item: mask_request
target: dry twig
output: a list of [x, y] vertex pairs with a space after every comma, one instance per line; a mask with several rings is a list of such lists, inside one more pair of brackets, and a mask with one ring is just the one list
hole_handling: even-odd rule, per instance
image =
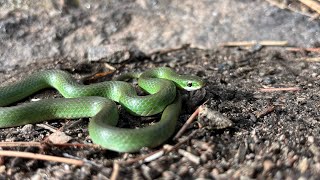
[[276, 108], [274, 107], [276, 106], [273, 105], [269, 106], [261, 111], [256, 113], [256, 117], [259, 118], [271, 112]]
[[259, 91], [262, 92], [269, 92], [284, 91], [297, 91], [302, 90], [298, 87], [294, 87], [280, 88], [275, 88], [272, 87], [268, 88], [260, 88]]
[[27, 152], [11, 151], [7, 151], [1, 150], [0, 152], [0, 156], [17, 157], [32, 159], [57, 162], [70, 164], [78, 166], [80, 166], [84, 165], [84, 161], [80, 160], [73, 159], [60, 157], [48, 155], [39, 154]]
[[203, 104], [202, 106], [201, 104], [201, 106], [199, 106], [189, 118], [182, 127], [177, 133], [174, 137], [173, 140], [175, 140], [179, 138], [185, 131], [188, 127], [195, 119], [202, 109]]
[[320, 57], [310, 57], [308, 58], [302, 58], [301, 60], [307, 61], [310, 62], [320, 62]]
[[287, 51], [292, 51], [296, 52], [300, 51], [315, 52], [320, 52], [320, 48], [286, 48]]
[[287, 9], [293, 12], [306, 16], [311, 18], [311, 20], [315, 19], [319, 17], [317, 13], [313, 14], [302, 10], [296, 7], [297, 6], [292, 6], [290, 5], [289, 7], [287, 3], [281, 3], [275, 0], [265, 0], [268, 2], [272, 5], [277, 7], [281, 9]]
[[220, 45], [226, 47], [243, 46], [252, 46], [256, 45], [269, 46], [284, 46], [288, 45], [287, 41], [240, 41], [236, 42], [227, 42]]
[[320, 3], [317, 2], [313, 0], [299, 0], [299, 1], [307, 6], [313, 10], [320, 14]]
[[193, 154], [189, 152], [182, 149], [179, 149], [178, 152], [180, 154], [188, 159], [194, 163], [198, 165], [199, 163], [200, 165], [200, 157]]
[[164, 145], [162, 149], [155, 151], [143, 156], [139, 156], [139, 157], [127, 160], [127, 161], [120, 162], [118, 163], [123, 164], [127, 165], [135, 163], [140, 161], [149, 162], [154, 160], [158, 158], [163, 156], [165, 154], [171, 152], [175, 150], [183, 144], [190, 140], [198, 131], [198, 129], [194, 131], [193, 131], [188, 137], [174, 145], [175, 146], [170, 146]]
[[50, 143], [34, 142], [0, 142], [0, 147], [37, 147], [42, 148], [44, 146], [54, 146], [62, 148], [69, 147], [73, 147], [82, 148], [86, 147], [95, 148], [102, 148], [98, 145], [94, 144], [88, 144], [72, 143], [54, 144]]
[[113, 165], [113, 171], [111, 175], [110, 180], [116, 180], [118, 178], [120, 167], [118, 163], [116, 162], [114, 162]]

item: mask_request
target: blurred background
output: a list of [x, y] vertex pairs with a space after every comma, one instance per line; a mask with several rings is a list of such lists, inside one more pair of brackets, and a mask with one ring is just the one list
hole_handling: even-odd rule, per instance
[[127, 50], [139, 51], [148, 54], [162, 49], [175, 48], [188, 44], [192, 47], [204, 49], [215, 48], [226, 42], [235, 41], [258, 41], [262, 40], [285, 41], [291, 46], [306, 47], [318, 47], [320, 38], [320, 24], [319, 18], [320, 8], [318, 0], [236, 0], [202, 0], [198, 1], [188, 0], [183, 1], [175, 0], [94, 0], [88, 2], [81, 0], [44, 0], [40, 1], [34, 0], [25, 1], [17, 0], [0, 1], [0, 56], [1, 70], [7, 70], [19, 66], [23, 66], [35, 61], [47, 61], [59, 57], [76, 60], [80, 62], [87, 61], [95, 61], [106, 57], [117, 52]]

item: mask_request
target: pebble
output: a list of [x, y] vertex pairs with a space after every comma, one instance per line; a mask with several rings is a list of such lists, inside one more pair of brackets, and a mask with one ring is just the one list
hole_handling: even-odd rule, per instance
[[190, 169], [186, 166], [182, 166], [178, 169], [177, 174], [180, 176], [184, 176], [188, 174], [189, 170]]
[[213, 148], [211, 147], [213, 146], [208, 143], [203, 141], [195, 140], [191, 140], [192, 144], [196, 147], [200, 148], [202, 150], [207, 150]]
[[308, 136], [307, 141], [310, 143], [314, 143], [314, 137], [312, 136]]
[[25, 133], [29, 133], [33, 131], [33, 125], [31, 124], [26, 124], [28, 125], [24, 125], [21, 129], [21, 132], [27, 134]]
[[297, 179], [299, 180], [308, 180], [308, 178], [302, 176]]
[[200, 155], [200, 158], [202, 163], [206, 163], [208, 161], [213, 158], [213, 152], [211, 151], [207, 151], [203, 153]]
[[274, 179], [283, 179], [283, 173], [281, 171], [277, 171], [274, 177]]
[[37, 174], [36, 174], [32, 176], [31, 179], [32, 180], [41, 180], [42, 179], [41, 175]]
[[59, 131], [57, 131], [53, 133], [47, 138], [53, 143], [56, 144], [61, 144], [66, 143], [72, 139], [72, 137], [67, 135], [63, 132]]
[[267, 85], [274, 84], [276, 82], [274, 78], [270, 77], [267, 77], [263, 78], [263, 83]]
[[178, 153], [182, 155], [188, 159], [192, 162], [196, 164], [200, 164], [200, 158], [197, 156], [191, 153], [189, 153], [189, 152], [182, 149], [180, 149], [179, 148]]
[[97, 176], [96, 176], [98, 180], [109, 180], [109, 178], [108, 178], [104, 175], [102, 173], [98, 173]]
[[314, 156], [319, 156], [320, 154], [319, 148], [315, 145], [313, 144], [312, 143], [309, 147], [309, 149], [312, 153]]
[[286, 140], [284, 139], [286, 138], [284, 134], [282, 134], [279, 138], [280, 141]]
[[245, 160], [245, 156], [247, 151], [247, 147], [245, 143], [241, 143], [235, 156], [236, 156], [235, 158], [239, 164], [240, 163], [243, 162]]
[[167, 180], [171, 180], [182, 179], [177, 176], [171, 171], [166, 171], [162, 173], [163, 179]]
[[151, 163], [150, 161], [149, 167], [153, 169], [158, 172], [162, 172], [165, 171], [167, 166], [166, 165], [161, 163], [161, 161], [152, 161]]
[[301, 173], [305, 173], [309, 166], [307, 158], [303, 158], [299, 163], [298, 167]]
[[254, 160], [256, 155], [253, 153], [248, 154], [246, 155], [246, 159], [250, 160]]
[[270, 150], [274, 151], [273, 152], [278, 154], [279, 152], [280, 154], [280, 144], [277, 142], [273, 142], [271, 145]]
[[275, 165], [271, 160], [268, 159], [263, 162], [263, 166], [264, 172], [267, 172], [271, 170]]
[[212, 176], [216, 176], [220, 174], [218, 169], [217, 168], [213, 168], [215, 169], [212, 169], [211, 174]]
[[0, 174], [4, 173], [6, 169], [7, 168], [3, 165], [1, 165], [0, 168]]
[[150, 180], [152, 179], [151, 172], [151, 168], [143, 164], [141, 167], [143, 176], [147, 179]]
[[313, 171], [316, 173], [320, 174], [320, 163], [318, 162], [319, 163], [315, 163], [312, 167]]
[[254, 167], [250, 166], [245, 166], [241, 168], [241, 175], [246, 176], [253, 177], [253, 176], [255, 172], [255, 171]]

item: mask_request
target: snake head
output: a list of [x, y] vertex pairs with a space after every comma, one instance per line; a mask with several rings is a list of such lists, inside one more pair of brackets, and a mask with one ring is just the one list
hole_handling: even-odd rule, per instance
[[179, 88], [182, 89], [189, 91], [192, 91], [197, 90], [201, 88], [205, 85], [205, 81], [199, 77], [197, 76], [181, 75], [180, 74], [178, 80], [174, 81]]

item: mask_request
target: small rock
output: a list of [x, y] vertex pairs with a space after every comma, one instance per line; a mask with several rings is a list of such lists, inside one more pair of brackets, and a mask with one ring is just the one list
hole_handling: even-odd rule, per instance
[[271, 170], [275, 165], [272, 161], [268, 159], [269, 160], [265, 160], [263, 163], [263, 166], [264, 172], [267, 172]]
[[277, 142], [273, 142], [271, 145], [270, 150], [277, 154], [280, 153], [281, 148], [280, 150], [280, 144]]
[[177, 173], [179, 176], [183, 176], [187, 175], [189, 170], [188, 167], [189, 166], [182, 166], [178, 169]]
[[284, 176], [282, 172], [281, 171], [277, 171], [275, 174], [274, 179], [284, 179], [283, 176]]
[[21, 132], [24, 133], [30, 133], [33, 129], [33, 125], [31, 124], [26, 124], [28, 125], [24, 125], [21, 129]]
[[314, 137], [312, 136], [308, 136], [307, 141], [310, 143], [314, 143]]
[[302, 176], [297, 179], [299, 180], [307, 180], [308, 178]]
[[56, 144], [61, 144], [69, 142], [72, 138], [73, 137], [67, 136], [64, 132], [58, 131], [57, 131], [53, 133], [47, 138], [53, 143]]
[[223, 129], [229, 127], [233, 125], [233, 122], [229, 119], [217, 111], [211, 109], [206, 106], [203, 106], [203, 108], [201, 108], [200, 113], [198, 117], [199, 117], [200, 121], [204, 118], [208, 120], [208, 123], [207, 123], [210, 129]]
[[200, 157], [197, 156], [189, 152], [182, 149], [180, 149], [179, 148], [178, 153], [182, 155], [192, 162], [196, 164], [200, 164]]
[[298, 167], [301, 173], [307, 172], [306, 171], [308, 168], [309, 167], [307, 158], [303, 158], [299, 163]]
[[320, 163], [315, 163], [312, 167], [313, 171], [316, 173], [320, 174]]
[[245, 156], [248, 148], [247, 149], [247, 144], [245, 143], [241, 143], [235, 156], [235, 158], [239, 164], [240, 163], [243, 162], [245, 160]]
[[211, 172], [212, 177], [213, 176], [216, 176], [220, 174], [218, 169], [216, 168], [214, 168]]
[[274, 84], [276, 82], [274, 78], [270, 77], [267, 77], [263, 78], [263, 83], [267, 85]]
[[[241, 173], [241, 175], [250, 177], [254, 177], [253, 176], [255, 172], [255, 168], [251, 166], [245, 166], [240, 169]], [[241, 176], [240, 177], [241, 179]]]
[[286, 140], [284, 139], [286, 138], [284, 134], [282, 134], [279, 138], [280, 141]]
[[147, 165], [143, 165], [141, 166], [142, 172], [142, 173], [146, 179], [152, 179], [151, 174], [151, 172], [150, 174], [151, 170], [150, 167], [146, 166]]
[[315, 156], [319, 156], [320, 154], [320, 152], [317, 146], [313, 144], [312, 143], [309, 147], [309, 149]]
[[6, 167], [3, 165], [1, 165], [0, 168], [0, 174], [5, 173]]
[[42, 179], [41, 175], [37, 174], [36, 174], [32, 176], [31, 179], [32, 180], [41, 180]]
[[171, 180], [177, 179], [177, 177], [173, 172], [169, 171], [166, 171], [162, 173], [163, 179], [169, 180], [173, 179]]

